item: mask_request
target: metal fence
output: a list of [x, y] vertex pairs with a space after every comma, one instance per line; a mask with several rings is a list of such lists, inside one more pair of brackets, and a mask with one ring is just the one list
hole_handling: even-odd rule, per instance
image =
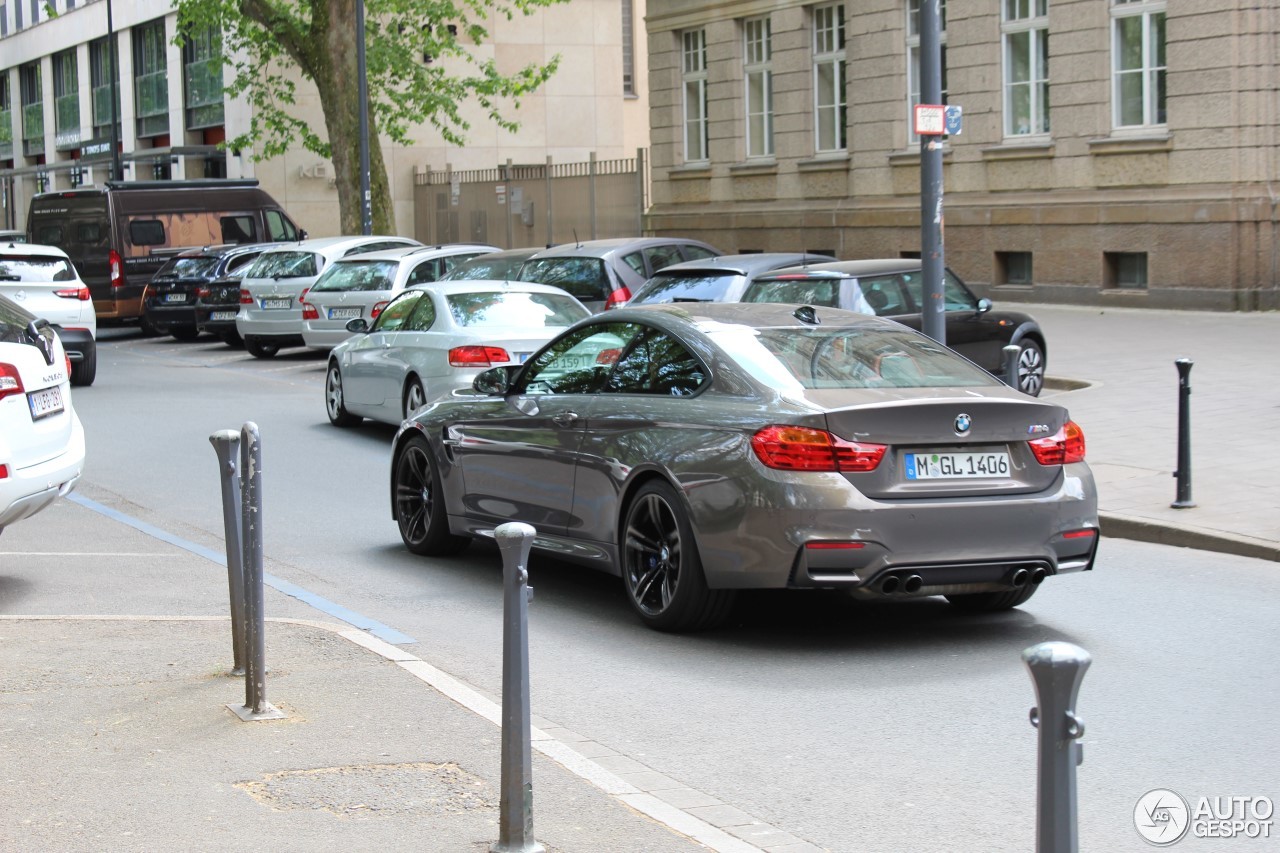
[[479, 242], [510, 248], [538, 246], [584, 239], [640, 235], [647, 198], [647, 165], [644, 149], [638, 149], [635, 158], [599, 161], [593, 153], [587, 162], [556, 164], [549, 155], [545, 164], [526, 165], [507, 163], [491, 169], [462, 171], [445, 170], [420, 172], [414, 176], [415, 236], [422, 243]]

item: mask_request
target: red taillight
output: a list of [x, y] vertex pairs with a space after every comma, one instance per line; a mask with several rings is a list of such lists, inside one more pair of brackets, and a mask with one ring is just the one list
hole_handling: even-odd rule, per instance
[[0, 479], [7, 479], [9, 475], [9, 471], [6, 464], [0, 464]]
[[1069, 420], [1058, 433], [1051, 437], [1033, 440], [1029, 442], [1032, 452], [1039, 463], [1048, 466], [1084, 461], [1086, 447], [1084, 434], [1079, 425]]
[[374, 305], [371, 311], [371, 319], [377, 319], [390, 302], [382, 301]]
[[302, 302], [303, 320], [319, 320], [319, 313], [316, 307], [310, 303]]
[[1091, 528], [1085, 529], [1065, 532], [1062, 535], [1064, 539], [1074, 539], [1092, 537], [1096, 535], [1097, 531]]
[[125, 283], [122, 271], [122, 262], [121, 257], [118, 252], [111, 250], [108, 254], [108, 259], [110, 282], [110, 286], [114, 288], [124, 287]]
[[473, 345], [452, 348], [449, 352], [449, 365], [456, 367], [487, 367], [496, 364], [509, 363], [512, 359], [506, 350], [500, 347]]
[[86, 285], [75, 288], [69, 288], [55, 291], [56, 295], [63, 298], [74, 299], [81, 301], [86, 301], [90, 300], [90, 292]]
[[627, 303], [631, 298], [632, 294], [628, 287], [623, 286], [612, 292], [607, 298], [604, 306], [605, 310], [621, 307]]
[[872, 471], [878, 466], [886, 450], [885, 445], [846, 441], [824, 430], [802, 427], [773, 425], [759, 430], [752, 437], [752, 448], [762, 463], [768, 467], [782, 470], [860, 472]]
[[0, 399], [10, 396], [24, 393], [24, 387], [20, 375], [16, 366], [8, 363], [0, 363]]
[[239, 303], [245, 305], [253, 305], [253, 300], [251, 294], [247, 289], [243, 288], [239, 290]]
[[209, 288], [205, 287], [200, 287], [196, 289], [196, 294], [198, 298], [208, 298], [211, 292]]
[[70, 377], [72, 369], [72, 364], [69, 355], [64, 352], [64, 356], [66, 367], [67, 372], [67, 376]]

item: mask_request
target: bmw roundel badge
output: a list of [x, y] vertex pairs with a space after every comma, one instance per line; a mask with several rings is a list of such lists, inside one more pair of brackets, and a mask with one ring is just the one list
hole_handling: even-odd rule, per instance
[[956, 416], [954, 423], [954, 428], [957, 435], [964, 435], [971, 429], [971, 419], [970, 415], [962, 413]]

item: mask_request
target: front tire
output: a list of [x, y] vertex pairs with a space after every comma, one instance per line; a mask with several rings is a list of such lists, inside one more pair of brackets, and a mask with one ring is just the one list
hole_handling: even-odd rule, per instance
[[1029, 339], [1024, 339], [1018, 343], [1021, 349], [1017, 364], [1019, 390], [1031, 396], [1039, 396], [1044, 386], [1046, 361], [1042, 347], [1036, 341]]
[[278, 344], [267, 342], [260, 338], [255, 336], [245, 336], [244, 343], [247, 352], [255, 358], [263, 359], [272, 358], [276, 356], [280, 349]]
[[403, 419], [408, 420], [419, 409], [426, 405], [426, 394], [421, 382], [418, 378], [414, 377], [407, 383], [403, 397]]
[[343, 383], [338, 363], [330, 363], [326, 376], [325, 387], [325, 401], [327, 414], [330, 422], [336, 426], [345, 428], [356, 426], [361, 423], [362, 417], [350, 413], [345, 407], [343, 387]]
[[445, 556], [459, 553], [469, 542], [469, 538], [452, 534], [449, 530], [441, 483], [428, 442], [420, 436], [414, 436], [401, 446], [393, 462], [394, 480], [394, 512], [403, 543], [412, 553], [425, 556]]
[[1002, 592], [955, 594], [945, 596], [949, 603], [958, 609], [974, 612], [997, 612], [1011, 609], [1024, 603], [1031, 598], [1039, 587], [1029, 583], [1022, 587]]
[[692, 529], [676, 491], [666, 482], [653, 481], [642, 486], [627, 506], [622, 533], [622, 574], [629, 601], [641, 620], [649, 627], [667, 632], [692, 632], [714, 627], [727, 617], [734, 598], [733, 590], [712, 590], [708, 587]]

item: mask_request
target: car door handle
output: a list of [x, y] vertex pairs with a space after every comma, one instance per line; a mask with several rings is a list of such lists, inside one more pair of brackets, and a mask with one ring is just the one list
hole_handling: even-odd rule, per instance
[[561, 427], [570, 427], [579, 419], [579, 415], [575, 412], [570, 411], [557, 414], [552, 418], [553, 423]]

